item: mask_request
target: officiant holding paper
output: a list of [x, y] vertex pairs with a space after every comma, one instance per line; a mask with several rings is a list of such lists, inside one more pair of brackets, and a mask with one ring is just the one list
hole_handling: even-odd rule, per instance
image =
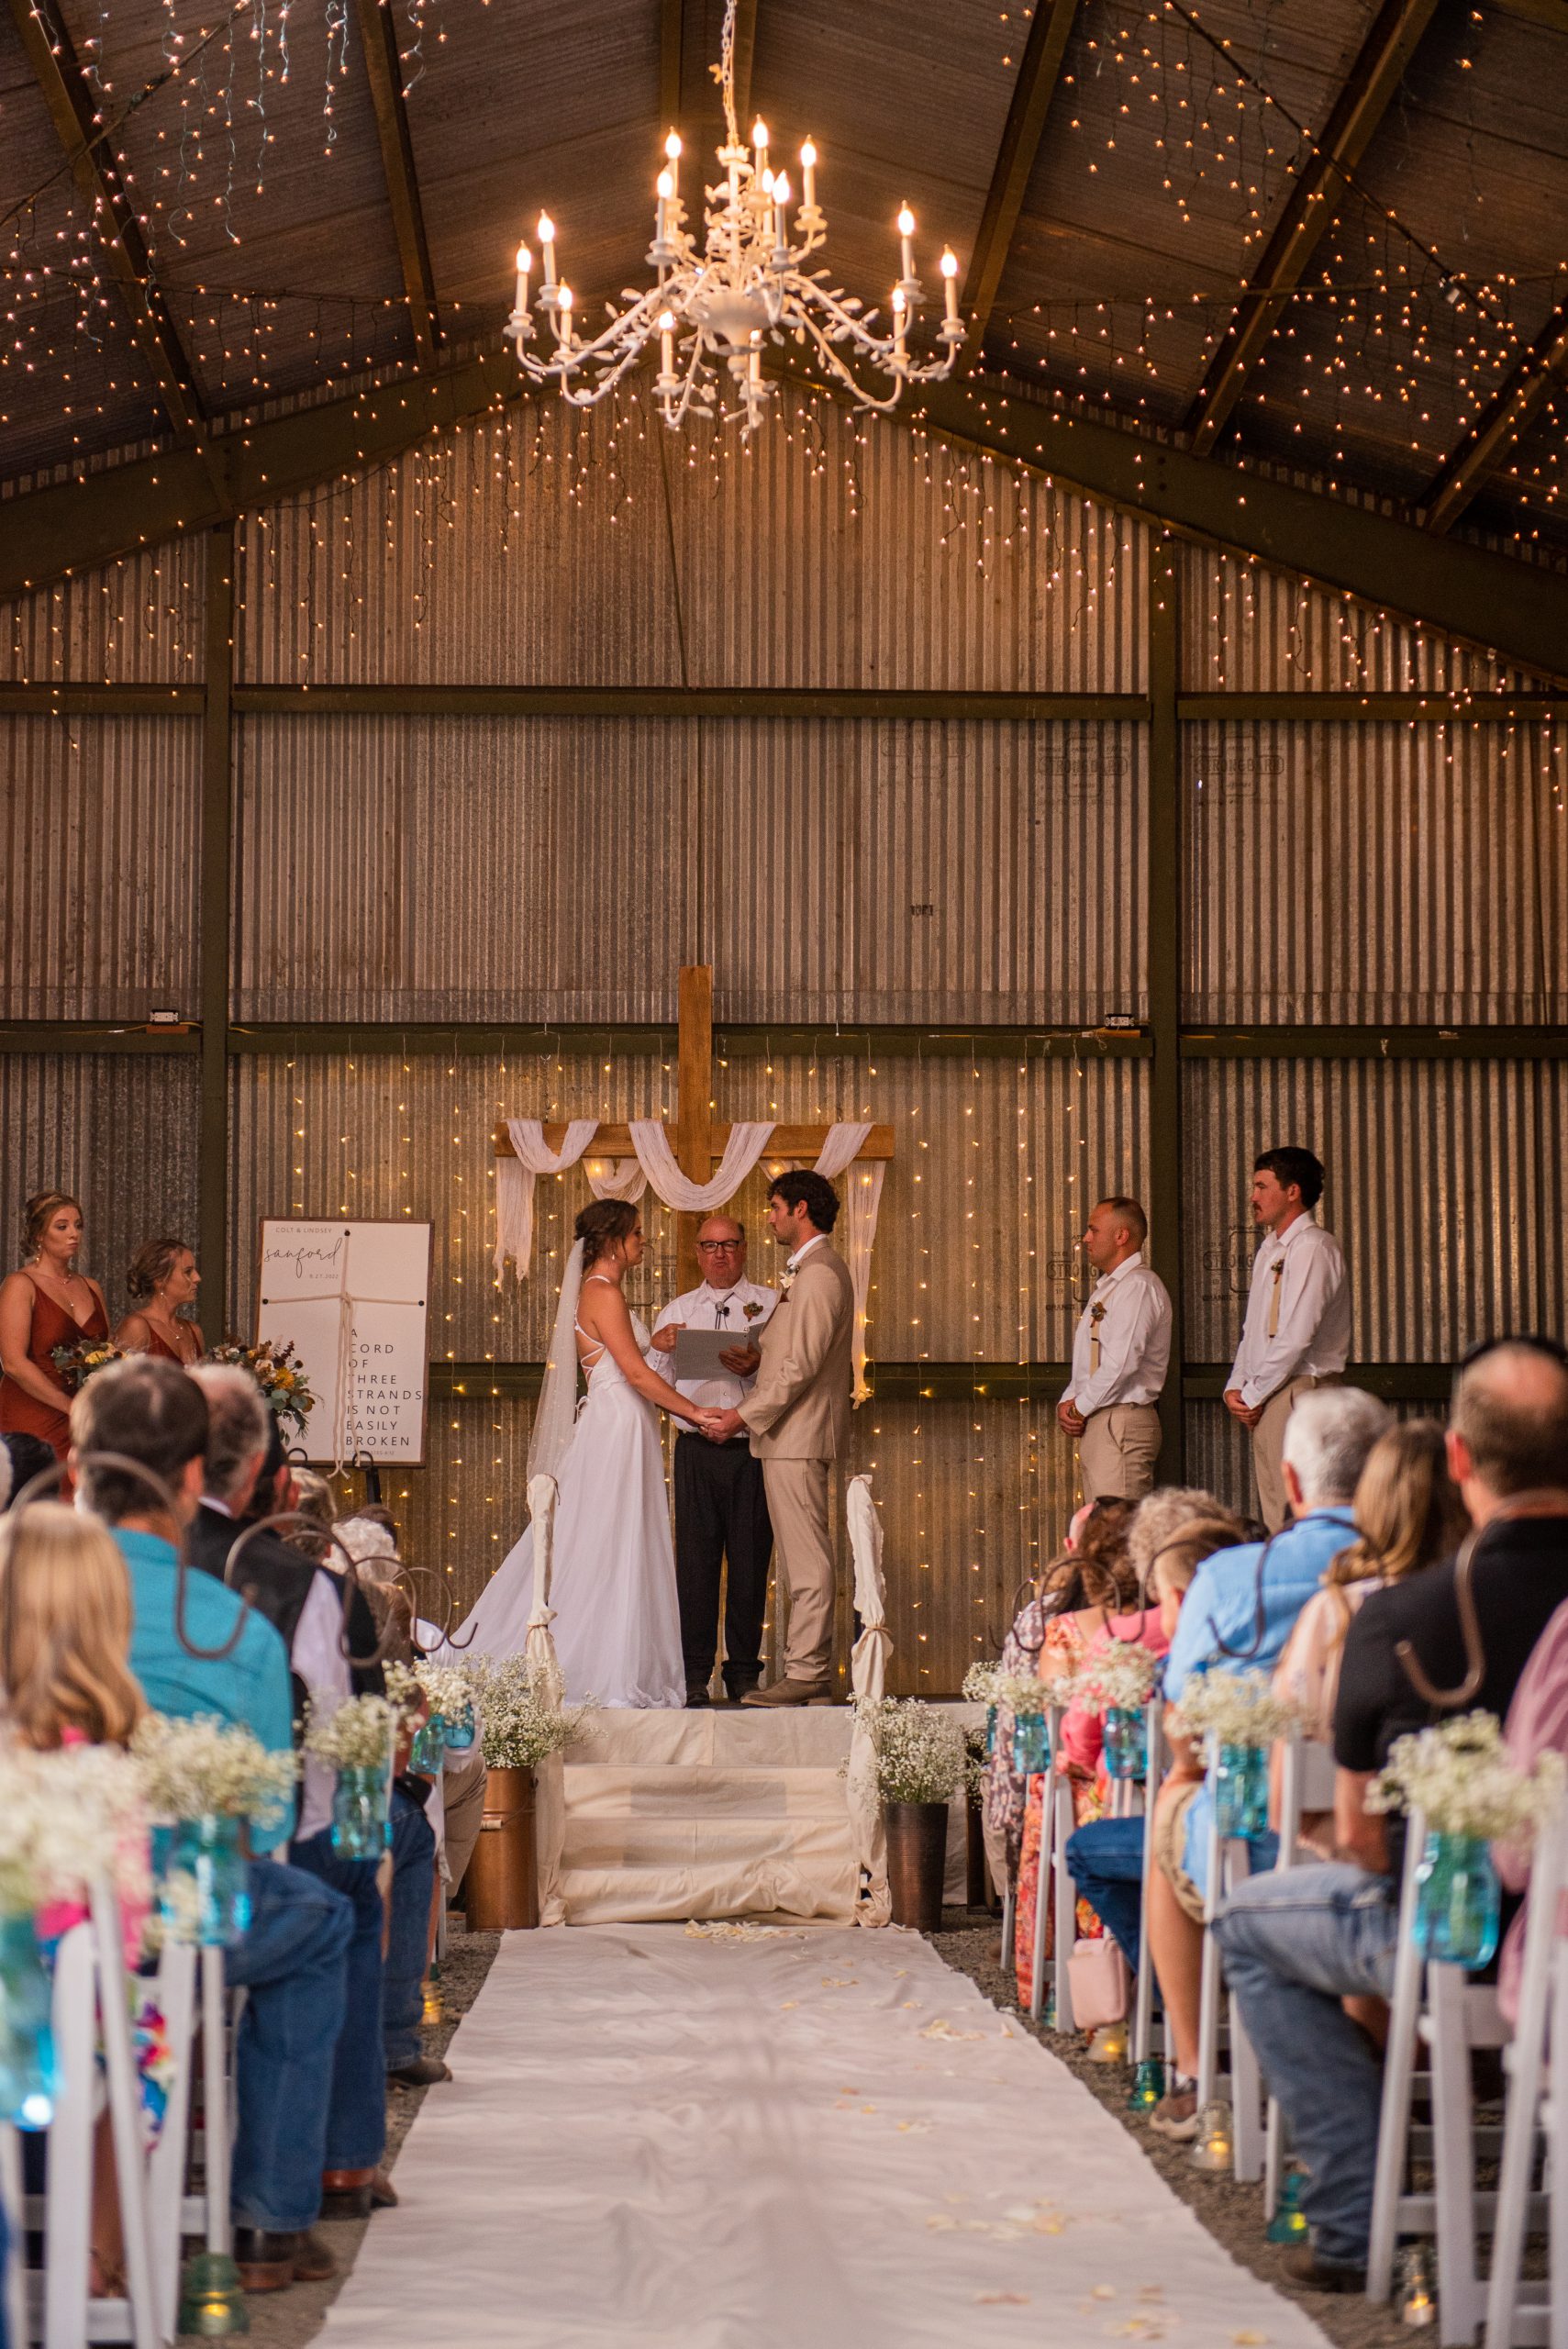
[[[760, 1684], [762, 1636], [773, 1544], [762, 1462], [752, 1457], [747, 1433], [719, 1443], [684, 1431], [676, 1437], [673, 1467], [676, 1574], [688, 1708], [706, 1705], [717, 1650], [722, 1567], [728, 1554], [723, 1684], [735, 1703]], [[776, 1293], [746, 1278], [747, 1245], [744, 1226], [733, 1218], [717, 1214], [704, 1220], [695, 1244], [704, 1282], [669, 1303], [659, 1317], [651, 1344], [663, 1357], [662, 1371], [684, 1397], [700, 1406], [732, 1409], [751, 1394], [760, 1357], [755, 1340], [777, 1304]]]

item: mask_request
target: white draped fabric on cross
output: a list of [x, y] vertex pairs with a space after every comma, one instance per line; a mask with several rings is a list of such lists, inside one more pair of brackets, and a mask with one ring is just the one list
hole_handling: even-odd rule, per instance
[[[732, 1124], [721, 1163], [707, 1184], [696, 1183], [681, 1171], [662, 1121], [650, 1119], [628, 1121], [635, 1158], [587, 1167], [587, 1180], [595, 1197], [638, 1201], [650, 1186], [664, 1206], [677, 1212], [705, 1214], [725, 1208], [762, 1158], [774, 1128], [773, 1121], [742, 1121]], [[508, 1256], [520, 1281], [531, 1264], [535, 1190], [539, 1175], [558, 1174], [582, 1160], [597, 1130], [597, 1119], [571, 1120], [559, 1151], [549, 1149], [540, 1119], [518, 1119], [506, 1120], [514, 1154], [497, 1163], [495, 1270], [500, 1274]], [[860, 1404], [870, 1393], [865, 1375], [866, 1327], [871, 1263], [885, 1169], [881, 1162], [867, 1162], [846, 1186], [843, 1204], [843, 1252], [852, 1282], [855, 1306], [854, 1401]], [[871, 1130], [870, 1122], [845, 1120], [830, 1126], [814, 1169], [833, 1181], [851, 1167]]]

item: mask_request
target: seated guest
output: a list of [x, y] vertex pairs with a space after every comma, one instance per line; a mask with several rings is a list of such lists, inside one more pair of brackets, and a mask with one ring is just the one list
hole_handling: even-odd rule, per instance
[[[232, 1582], [277, 1629], [288, 1646], [297, 1738], [303, 1739], [306, 1703], [325, 1716], [355, 1693], [382, 1693], [385, 1680], [375, 1653], [376, 1627], [362, 1596], [328, 1564], [313, 1563], [251, 1509], [259, 1481], [271, 1470], [272, 1498], [288, 1464], [281, 1455], [277, 1424], [252, 1376], [238, 1367], [205, 1364], [191, 1374], [207, 1398], [209, 1419], [204, 1496], [188, 1540], [192, 1560], [221, 1576], [236, 1542], [245, 1539], [233, 1567]], [[384, 1909], [376, 1861], [342, 1859], [330, 1840], [336, 1774], [307, 1754], [289, 1860], [340, 1892], [353, 1907], [356, 1928], [347, 1954], [345, 2021], [337, 2045], [331, 2101], [333, 2154], [322, 2179], [324, 2216], [367, 2216], [374, 2199], [384, 2205], [396, 2199], [381, 2166], [384, 2147], [385, 2099], [382, 2077]], [[395, 1794], [393, 1853], [418, 1831], [402, 1821]], [[354, 1667], [350, 1654], [368, 1660]]]
[[53, 1446], [38, 1436], [24, 1432], [13, 1432], [0, 1437], [0, 1449], [6, 1455], [6, 1462], [0, 1464], [0, 1477], [9, 1476], [7, 1497], [0, 1497], [0, 1509], [8, 1508], [35, 1478], [59, 1466]]
[[204, 1349], [200, 1331], [190, 1319], [178, 1318], [182, 1308], [195, 1302], [201, 1280], [193, 1251], [178, 1238], [166, 1237], [146, 1242], [132, 1260], [127, 1273], [127, 1287], [133, 1308], [115, 1333], [115, 1345], [128, 1353], [144, 1352], [188, 1369], [199, 1360]]
[[[213, 1717], [250, 1729], [270, 1752], [290, 1751], [293, 1731], [288, 1657], [276, 1629], [217, 1579], [195, 1571], [183, 1577], [178, 1549], [199, 1506], [209, 1417], [204, 1391], [182, 1369], [139, 1355], [95, 1374], [72, 1404], [72, 1457], [82, 1505], [108, 1523], [129, 1569], [133, 1609], [131, 1666], [152, 1707], [175, 1717]], [[346, 1956], [355, 1924], [350, 1901], [306, 1871], [253, 1858], [249, 1870], [251, 1925], [225, 1960], [229, 1980], [249, 1989], [236, 2049], [238, 2127], [233, 2159], [234, 2254], [248, 2290], [268, 2290], [331, 2275], [336, 2262], [311, 2228], [320, 2210], [323, 2170], [342, 2165], [333, 2131], [334, 2056], [345, 2013]], [[251, 1849], [265, 1854], [289, 1832], [287, 1817], [251, 1823]], [[102, 1453], [117, 1453], [152, 1472], [168, 1498], [128, 1470], [92, 1464]]]
[[1396, 1740], [1440, 1717], [1418, 1692], [1398, 1651], [1406, 1642], [1429, 1687], [1454, 1694], [1453, 1702], [1506, 1716], [1534, 1645], [1568, 1596], [1568, 1354], [1551, 1340], [1507, 1339], [1474, 1350], [1457, 1375], [1448, 1440], [1448, 1461], [1477, 1534], [1470, 1553], [1470, 1588], [1482, 1649], [1478, 1675], [1471, 1675], [1451, 1562], [1370, 1594], [1347, 1631], [1334, 1723], [1338, 1861], [1255, 1877], [1237, 1887], [1215, 1927], [1247, 2031], [1309, 2176], [1303, 2201], [1313, 2241], [1284, 2256], [1296, 2281], [1330, 2292], [1363, 2288], [1379, 2122], [1381, 2073], [1372, 2044], [1341, 2003], [1348, 1997], [1388, 1997], [1395, 1969], [1403, 1821], [1365, 1811], [1365, 1791]]
[[[1373, 1447], [1355, 1491], [1353, 1512], [1360, 1537], [1332, 1561], [1321, 1586], [1299, 1614], [1274, 1674], [1273, 1691], [1296, 1708], [1305, 1739], [1329, 1745], [1344, 1638], [1351, 1620], [1370, 1593], [1450, 1556], [1468, 1524], [1460, 1496], [1448, 1469], [1443, 1430], [1436, 1420], [1419, 1419], [1391, 1427]], [[1333, 1857], [1332, 1816], [1307, 1813], [1298, 1821], [1301, 1843], [1325, 1859]], [[1277, 1831], [1284, 1743], [1275, 1745], [1271, 1770], [1271, 1823]]]
[[[1551, 1751], [1568, 1757], [1568, 1605], [1567, 1601], [1553, 1615], [1530, 1656], [1508, 1711], [1505, 1740], [1511, 1763], [1522, 1772], [1529, 1773], [1541, 1753]], [[1526, 1894], [1507, 1930], [1499, 1966], [1498, 1998], [1502, 2013], [1510, 2025], [1517, 2024], [1529, 1909], [1528, 1888], [1531, 1871], [1532, 1850], [1499, 1843], [1493, 1850], [1504, 1888], [1512, 1894]]]
[[326, 1537], [335, 1526], [337, 1514], [328, 1481], [313, 1470], [295, 1466], [294, 1473], [295, 1510], [313, 1520], [310, 1526], [295, 1526], [286, 1536], [293, 1547], [319, 1563], [328, 1563], [339, 1572], [342, 1562]]
[[[1164, 1696], [1177, 1706], [1188, 1678], [1212, 1669], [1268, 1670], [1277, 1662], [1292, 1626], [1335, 1557], [1356, 1535], [1349, 1506], [1369, 1451], [1392, 1420], [1386, 1407], [1363, 1391], [1334, 1385], [1301, 1395], [1286, 1425], [1282, 1474], [1294, 1520], [1264, 1542], [1218, 1552], [1202, 1563], [1184, 1603], [1165, 1670]], [[1180, 2140], [1195, 2135], [1200, 1977], [1212, 1802], [1201, 1751], [1174, 1730], [1171, 1734], [1173, 1765], [1153, 1808], [1154, 1855], [1146, 1923], [1175, 2057], [1172, 2086], [1150, 2119], [1155, 2132]], [[1253, 1867], [1273, 1867], [1276, 1839], [1269, 1833], [1251, 1841]]]
[[[1081, 1900], [1097, 1916], [1120, 1946], [1134, 1975], [1140, 1963], [1141, 1891], [1144, 1848], [1144, 1820], [1139, 1818], [1100, 1819], [1078, 1829], [1066, 1842], [1065, 1856]], [[1201, 1563], [1218, 1550], [1235, 1545], [1240, 1522], [1206, 1495], [1198, 1495], [1211, 1511], [1178, 1526], [1144, 1564], [1144, 1577], [1154, 1604], [1139, 1621], [1152, 1622], [1157, 1631], [1144, 1641], [1161, 1656], [1168, 1654], [1184, 1597]], [[1139, 1521], [1164, 1496], [1156, 1492], [1140, 1508]]]

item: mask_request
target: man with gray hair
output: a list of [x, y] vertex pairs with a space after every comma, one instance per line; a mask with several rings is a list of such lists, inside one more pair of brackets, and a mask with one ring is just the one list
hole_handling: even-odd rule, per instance
[[1459, 1370], [1447, 1439], [1449, 1464], [1474, 1527], [1467, 1565], [1479, 1650], [1469, 1654], [1458, 1602], [1457, 1560], [1431, 1566], [1370, 1594], [1347, 1631], [1334, 1722], [1338, 1860], [1240, 1885], [1214, 1927], [1248, 2032], [1307, 2173], [1303, 2203], [1313, 2239], [1285, 2255], [1295, 2282], [1325, 2291], [1361, 2291], [1364, 2284], [1380, 2110], [1381, 2069], [1362, 2032], [1344, 2012], [1345, 1997], [1390, 1996], [1397, 1937], [1403, 1821], [1367, 1811], [1366, 1792], [1397, 1739], [1439, 1719], [1406, 1668], [1405, 1653], [1448, 1705], [1506, 1715], [1532, 1649], [1568, 1592], [1568, 1353], [1553, 1339], [1532, 1337], [1491, 1341], [1472, 1351]]
[[[1318, 1587], [1331, 1561], [1357, 1534], [1350, 1506], [1367, 1453], [1393, 1419], [1385, 1405], [1362, 1391], [1338, 1386], [1311, 1390], [1299, 1397], [1285, 1430], [1283, 1474], [1295, 1521], [1266, 1540], [1218, 1550], [1201, 1562], [1183, 1603], [1164, 1672], [1163, 1695], [1175, 1707], [1189, 1681], [1214, 1668], [1271, 1672], [1303, 1607]], [[1198, 1755], [1173, 1740], [1174, 1763], [1156, 1798], [1153, 1831], [1157, 1867], [1148, 1921], [1150, 1945], [1164, 1999], [1175, 2058], [1171, 2088], [1151, 2119], [1157, 2132], [1182, 2141], [1196, 2133], [1195, 2076], [1199, 1979], [1212, 1795]], [[1251, 1840], [1253, 1867], [1273, 1868], [1277, 1839], [1269, 1833]]]

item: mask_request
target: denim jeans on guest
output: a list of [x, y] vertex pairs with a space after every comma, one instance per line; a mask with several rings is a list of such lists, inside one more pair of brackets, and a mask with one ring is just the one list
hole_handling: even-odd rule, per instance
[[1365, 2036], [1340, 2004], [1346, 1994], [1390, 1995], [1399, 1919], [1394, 1880], [1338, 1862], [1251, 1876], [1229, 1898], [1216, 1926], [1226, 1974], [1269, 2087], [1282, 2106], [1297, 2153], [1309, 2174], [1302, 2199], [1318, 2255], [1328, 2264], [1360, 2268], [1366, 2262], [1381, 2104], [1381, 2070]]
[[351, 1903], [355, 1925], [347, 1954], [345, 2012], [332, 2064], [331, 2089], [323, 2168], [332, 2171], [371, 2168], [380, 2165], [385, 2144], [385, 2086], [382, 2061], [384, 1906], [375, 1860], [347, 1860], [333, 1851], [330, 1828], [291, 1846], [292, 1863], [338, 1891]]
[[1067, 1865], [1079, 1895], [1089, 1903], [1120, 1947], [1135, 1976], [1139, 1966], [1144, 1823], [1141, 1818], [1099, 1820], [1078, 1829], [1068, 1838], [1065, 1848]]
[[226, 1978], [248, 1990], [236, 2048], [237, 2133], [232, 2168], [232, 2209], [239, 2223], [276, 2232], [293, 2232], [311, 2226], [319, 2212], [334, 2054], [345, 2012], [346, 1961], [354, 1929], [353, 1907], [339, 1893], [299, 1869], [265, 1860], [250, 1862], [248, 1874], [252, 1912], [249, 1931], [226, 1954]]
[[421, 2054], [422, 1984], [427, 1966], [435, 1862], [435, 1836], [422, 1809], [395, 1785], [392, 1802], [394, 1870], [389, 1937], [384, 1966], [383, 2016], [384, 2072], [395, 2071], [418, 2060]]

